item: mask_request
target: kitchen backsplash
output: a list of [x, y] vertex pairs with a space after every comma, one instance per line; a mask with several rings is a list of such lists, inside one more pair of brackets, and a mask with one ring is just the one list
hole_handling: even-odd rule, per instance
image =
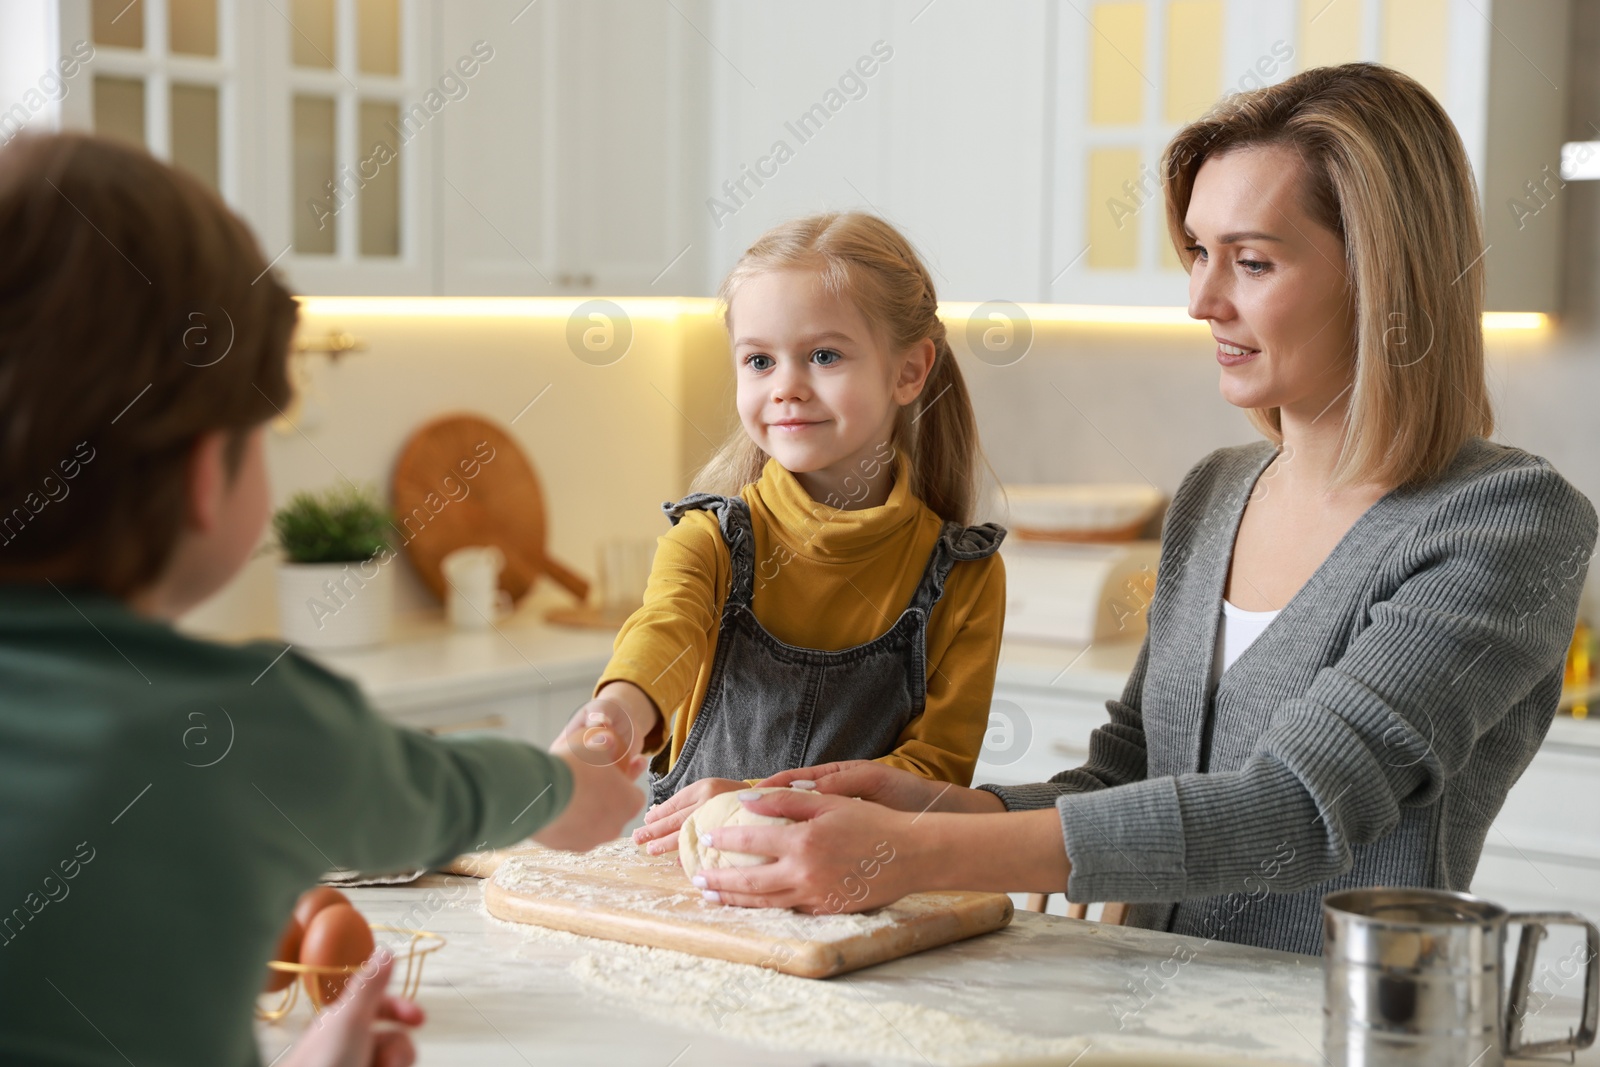
[[[295, 425], [271, 430], [268, 453], [277, 504], [296, 492], [349, 481], [375, 483], [386, 492], [397, 451], [416, 426], [445, 411], [475, 411], [510, 427], [541, 475], [549, 516], [548, 546], [557, 557], [592, 576], [597, 546], [603, 539], [653, 537], [665, 527], [658, 504], [683, 493], [692, 472], [733, 427], [731, 358], [710, 301], [630, 301], [633, 337], [623, 357], [597, 359], [572, 341], [571, 300], [491, 304], [491, 315], [471, 314], [474, 304], [312, 302], [305, 315], [300, 336], [315, 339], [337, 329], [359, 336], [369, 348], [337, 359], [309, 356]], [[974, 398], [986, 453], [996, 476], [1004, 482], [1150, 482], [1170, 495], [1190, 466], [1212, 449], [1256, 438], [1242, 414], [1220, 399], [1208, 332], [1201, 324], [1144, 327], [1037, 322], [1027, 355], [1001, 366], [973, 357], [960, 320], [949, 329]], [[1501, 439], [1546, 456], [1590, 498], [1600, 500], [1600, 450], [1596, 450], [1591, 397], [1600, 396], [1600, 352], [1583, 329], [1554, 327], [1538, 332], [1491, 332], [1490, 371]], [[273, 558], [266, 553], [185, 623], [199, 630], [230, 635], [271, 633], [274, 627]], [[407, 567], [399, 584], [399, 610], [416, 613], [433, 603]], [[417, 314], [421, 307], [441, 307], [449, 313]], [[401, 312], [372, 314], [375, 305]]]

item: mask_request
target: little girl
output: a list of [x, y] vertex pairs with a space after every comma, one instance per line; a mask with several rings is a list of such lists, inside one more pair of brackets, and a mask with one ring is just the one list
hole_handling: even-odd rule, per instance
[[875, 216], [851, 212], [803, 217], [767, 231], [740, 259], [719, 290], [733, 347], [741, 428], [706, 465], [687, 499], [663, 507], [674, 528], [660, 539], [643, 605], [623, 626], [586, 716], [597, 724], [625, 710], [645, 751], [654, 751], [651, 813], [634, 838], [653, 852], [670, 851], [678, 825], [702, 800], [787, 769], [849, 759], [875, 759], [933, 780], [968, 785], [985, 734], [1002, 630], [1005, 594], [998, 525], [970, 526], [979, 443], [968, 393], [948, 342], [928, 272], [904, 236]]

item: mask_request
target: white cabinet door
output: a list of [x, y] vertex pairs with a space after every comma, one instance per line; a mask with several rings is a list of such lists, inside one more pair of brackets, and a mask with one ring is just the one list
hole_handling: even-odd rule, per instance
[[427, 30], [433, 0], [299, 0], [291, 4], [236, 3], [240, 47], [248, 54], [248, 110], [238, 136], [250, 172], [243, 207], [264, 249], [297, 292], [312, 294], [425, 294], [433, 291], [433, 159], [438, 112], [454, 105], [442, 80], [463, 78], [455, 68], [443, 73]]
[[441, 5], [439, 42], [449, 55], [482, 42], [494, 52], [468, 97], [443, 116], [439, 190], [441, 291], [448, 294], [524, 295], [573, 293], [671, 295], [703, 288], [706, 250], [694, 231], [697, 218], [691, 186], [702, 182], [707, 101], [691, 44], [704, 47], [693, 19], [706, 19], [698, 4], [631, 0], [545, 0], [529, 6], [487, 0], [463, 0]]
[[890, 5], [883, 0], [820, 0], [802, 5], [716, 1], [711, 8], [711, 41], [700, 55], [709, 72], [712, 119], [709, 175], [693, 196], [712, 250], [708, 283], [713, 288], [746, 248], [764, 231], [781, 220], [824, 210], [874, 209], [870, 199], [884, 196], [887, 151], [883, 134], [892, 74], [901, 56]]
[[1089, 734], [1109, 720], [1104, 701], [1117, 694], [1098, 695], [1054, 692], [1040, 689], [999, 685], [995, 688], [988, 728], [972, 783], [1011, 785], [1044, 782], [1056, 773], [1081, 766], [1087, 759]]
[[868, 3], [841, 0], [801, 5], [717, 3], [712, 99], [716, 115], [705, 220], [712, 233], [714, 282], [764, 230], [785, 219], [820, 211], [857, 209], [879, 214], [900, 228], [926, 258], [941, 300], [1037, 300], [1041, 292], [1041, 215], [1046, 199], [1045, 142], [1051, 5], [1042, 0], [995, 4], [972, 0], [880, 0]]
[[215, 187], [253, 229], [265, 255], [302, 293], [429, 293], [433, 288], [431, 141], [421, 134], [435, 104], [447, 100], [428, 79], [438, 77], [426, 27], [434, 0], [139, 0], [57, 0], [58, 46], [70, 54], [81, 44], [94, 49], [75, 88], [60, 102], [59, 123], [133, 141]]
[[542, 1], [520, 11], [486, 0], [466, 0], [441, 6], [438, 40], [443, 52], [463, 51], [482, 39], [492, 50], [492, 56], [461, 105], [441, 115], [438, 203], [441, 291], [448, 295], [544, 295], [556, 293], [561, 260], [558, 238], [557, 97], [559, 77], [556, 5]]
[[1049, 33], [1057, 11], [1043, 0], [1014, 0], [1000, 5], [982, 0], [945, 0], [928, 6], [924, 1], [894, 5], [895, 58], [887, 71], [890, 97], [883, 137], [887, 154], [881, 207], [924, 254], [943, 301], [1036, 301], [1043, 297], [1044, 220], [1049, 194], [1047, 117], [1052, 103], [1048, 73], [1055, 54]]
[[704, 275], [704, 242], [691, 229], [698, 221], [690, 191], [703, 182], [706, 105], [700, 72], [704, 42], [694, 21], [708, 22], [700, 4], [611, 0], [568, 0], [559, 7], [561, 92], [559, 112], [562, 246], [570, 249], [571, 288], [634, 295], [672, 295], [690, 292]]

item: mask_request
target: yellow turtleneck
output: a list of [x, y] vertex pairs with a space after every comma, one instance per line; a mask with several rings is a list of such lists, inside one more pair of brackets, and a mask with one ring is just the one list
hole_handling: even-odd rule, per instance
[[[793, 646], [837, 650], [871, 641], [884, 634], [910, 603], [943, 525], [941, 518], [910, 492], [907, 460], [901, 454], [888, 500], [882, 506], [843, 511], [816, 504], [790, 471], [769, 459], [759, 480], [741, 490], [753, 522], [756, 569], [753, 608], [758, 621], [777, 638]], [[659, 539], [643, 606], [623, 624], [596, 692], [610, 681], [625, 680], [645, 690], [667, 721], [669, 761], [676, 761], [705, 697], [715, 655], [720, 619], [731, 581], [731, 555], [711, 513], [695, 509]], [[1006, 586], [1001, 558], [996, 554], [982, 560], [956, 562], [929, 619], [926, 638], [927, 688], [924, 712], [905, 727], [896, 747], [878, 760], [934, 780], [969, 785], [987, 725], [1002, 632]]]

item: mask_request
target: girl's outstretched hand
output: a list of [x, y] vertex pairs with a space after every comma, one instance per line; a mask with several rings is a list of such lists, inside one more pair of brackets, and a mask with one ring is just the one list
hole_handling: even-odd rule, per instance
[[680, 790], [671, 797], [645, 811], [645, 825], [635, 830], [633, 840], [653, 856], [675, 851], [677, 833], [690, 814], [705, 801], [718, 794], [747, 788], [747, 782], [718, 778], [703, 778]]
[[725, 826], [709, 832], [715, 848], [775, 857], [773, 862], [752, 867], [704, 868], [693, 878], [709, 900], [735, 906], [793, 908], [815, 914], [855, 912], [883, 906], [923, 887], [909, 843], [921, 828], [913, 825], [919, 816], [844, 797], [798, 790], [754, 795], [745, 805], [752, 811], [795, 819], [795, 825]]
[[859, 798], [901, 811], [920, 812], [927, 810], [954, 788], [946, 782], [934, 782], [907, 771], [870, 760], [849, 760], [781, 772], [758, 783], [763, 787], [791, 786], [796, 783], [813, 782], [818, 793]]

